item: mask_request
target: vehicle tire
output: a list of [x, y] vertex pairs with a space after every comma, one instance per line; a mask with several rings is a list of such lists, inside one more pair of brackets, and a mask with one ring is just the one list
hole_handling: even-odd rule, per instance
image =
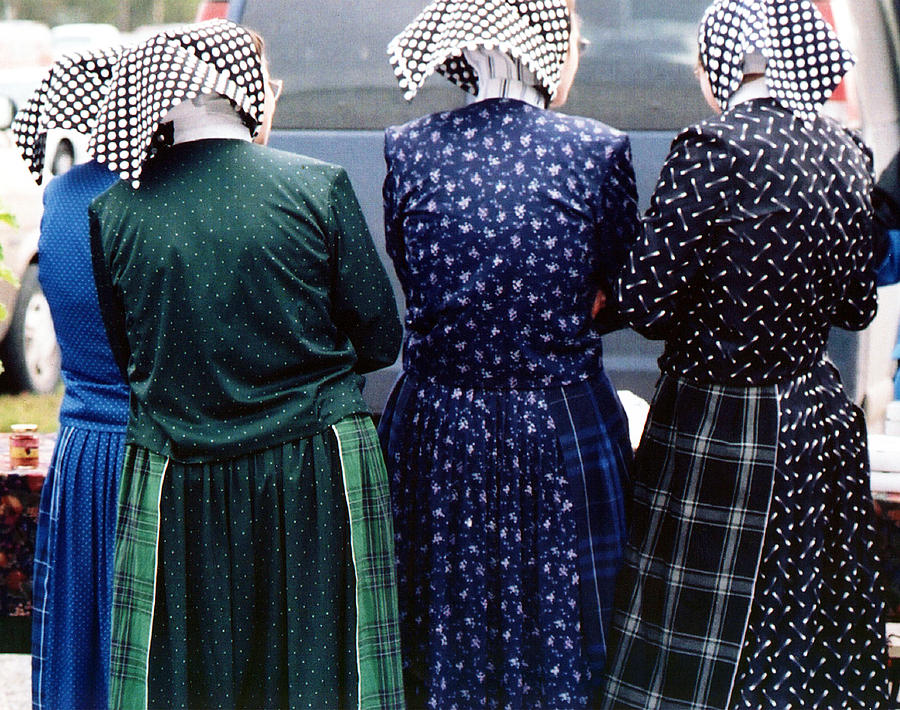
[[59, 175], [67, 171], [74, 165], [75, 161], [74, 150], [71, 144], [67, 141], [63, 140], [57, 146], [51, 164], [51, 171], [52, 175]]
[[25, 390], [45, 394], [53, 391], [60, 380], [61, 357], [55, 334], [48, 303], [38, 282], [38, 266], [32, 263], [24, 273], [13, 311], [9, 329], [0, 350], [5, 371], [3, 375], [8, 386], [17, 391]]

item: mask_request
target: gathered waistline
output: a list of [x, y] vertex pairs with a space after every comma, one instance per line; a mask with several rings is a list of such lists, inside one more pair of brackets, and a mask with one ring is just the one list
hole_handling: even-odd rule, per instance
[[601, 367], [592, 372], [571, 379], [543, 378], [539, 381], [534, 379], [518, 380], [513, 384], [508, 377], [504, 381], [453, 376], [449, 376], [422, 373], [414, 368], [407, 368], [403, 370], [402, 376], [413, 382], [448, 388], [456, 388], [464, 390], [503, 391], [522, 391], [545, 390], [563, 387], [592, 381], [606, 376], [605, 368]]

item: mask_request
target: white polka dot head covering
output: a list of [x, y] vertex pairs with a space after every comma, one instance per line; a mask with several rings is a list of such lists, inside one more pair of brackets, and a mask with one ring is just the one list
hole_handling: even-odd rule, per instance
[[18, 112], [11, 128], [14, 139], [19, 148], [28, 167], [38, 184], [42, 183], [47, 132], [52, 129], [74, 130], [86, 134], [93, 128], [97, 111], [108, 89], [113, 67], [118, 61], [122, 47], [112, 47], [101, 49], [67, 54], [53, 64], [35, 92]]
[[150, 156], [154, 137], [164, 116], [176, 105], [205, 94], [219, 94], [229, 100], [252, 133], [262, 121], [264, 101], [264, 79], [262, 61], [250, 32], [228, 20], [213, 20], [158, 33], [135, 47], [125, 49], [115, 67], [107, 95], [98, 113], [96, 125], [91, 134], [88, 149], [94, 157], [137, 187], [144, 164]]
[[434, 0], [397, 36], [388, 44], [388, 54], [406, 100], [411, 100], [428, 77], [436, 70], [468, 93], [477, 94], [477, 74], [463, 55], [463, 50], [496, 49], [519, 61], [532, 72], [539, 86], [551, 97], [555, 94], [568, 50], [572, 21], [566, 0]]
[[765, 74], [768, 90], [773, 99], [804, 119], [813, 119], [855, 62], [851, 53], [845, 48], [819, 11], [810, 0], [716, 0], [707, 10], [700, 24], [699, 37], [700, 63], [708, 74], [713, 94], [721, 107], [727, 108], [730, 100], [743, 81], [745, 56], [752, 54], [762, 55], [765, 59]]

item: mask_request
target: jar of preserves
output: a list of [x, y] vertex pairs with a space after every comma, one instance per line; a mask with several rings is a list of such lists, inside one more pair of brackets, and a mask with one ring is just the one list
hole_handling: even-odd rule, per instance
[[39, 439], [37, 435], [37, 425], [31, 424], [17, 424], [11, 426], [12, 432], [10, 439], [10, 465], [12, 469], [31, 468], [37, 468], [39, 461]]

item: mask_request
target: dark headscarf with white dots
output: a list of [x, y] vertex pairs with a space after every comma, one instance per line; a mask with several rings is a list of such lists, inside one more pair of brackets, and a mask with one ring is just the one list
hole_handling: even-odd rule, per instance
[[153, 139], [164, 116], [176, 105], [204, 94], [219, 94], [229, 100], [252, 133], [262, 121], [265, 94], [262, 62], [251, 34], [245, 29], [228, 20], [213, 20], [159, 33], [132, 48], [124, 50], [114, 68], [107, 95], [97, 116], [96, 127], [92, 130], [88, 150], [100, 162], [137, 187], [143, 166], [151, 154]]
[[427, 7], [397, 36], [388, 45], [388, 55], [406, 99], [412, 99], [429, 75], [437, 71], [469, 93], [477, 94], [477, 75], [463, 55], [463, 49], [496, 49], [517, 60], [533, 73], [540, 87], [551, 97], [555, 94], [567, 54], [572, 22], [566, 0], [436, 0]]
[[96, 114], [107, 91], [113, 67], [118, 61], [122, 47], [109, 48], [68, 54], [59, 59], [50, 69], [38, 88], [18, 112], [11, 128], [15, 140], [30, 171], [38, 184], [42, 183], [47, 132], [52, 129], [74, 130], [86, 134], [94, 127]]
[[804, 119], [813, 119], [855, 61], [816, 7], [808, 0], [716, 0], [707, 10], [700, 25], [699, 38], [700, 61], [709, 76], [713, 93], [721, 108], [727, 108], [730, 100], [742, 83], [745, 57], [751, 53], [761, 54], [766, 60], [765, 76], [769, 92], [774, 100]]

